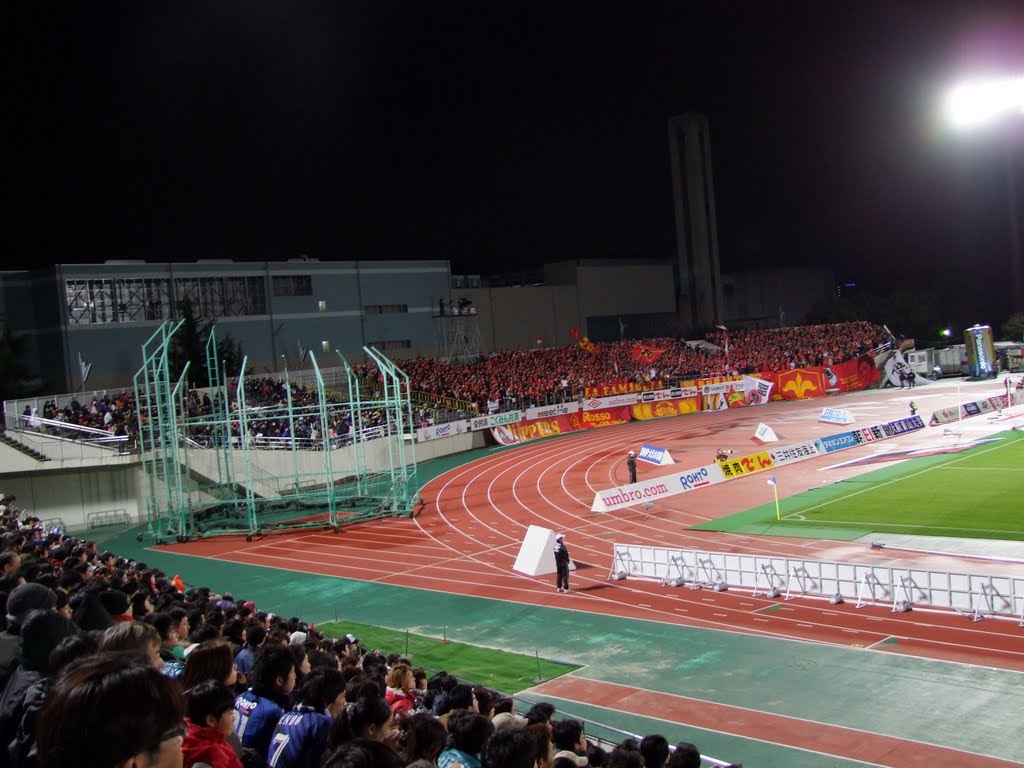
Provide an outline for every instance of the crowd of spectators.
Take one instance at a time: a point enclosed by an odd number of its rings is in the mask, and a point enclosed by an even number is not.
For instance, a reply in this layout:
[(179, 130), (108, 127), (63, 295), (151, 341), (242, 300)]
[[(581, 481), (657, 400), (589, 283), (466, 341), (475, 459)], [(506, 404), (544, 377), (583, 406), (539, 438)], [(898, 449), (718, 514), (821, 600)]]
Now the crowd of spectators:
[[(856, 357), (882, 345), (890, 336), (882, 326), (860, 321), (837, 324), (798, 326), (774, 329), (716, 330), (699, 342), (668, 338), (593, 343), (588, 350), (578, 345), (547, 348), (506, 350), (484, 355), (478, 361), (456, 365), (425, 356), (400, 362), (413, 391), (425, 396), (430, 406), (416, 408), (412, 428), (446, 420), (437, 412), (442, 401), (468, 403), (469, 412), (456, 417), (575, 400), (586, 397), (589, 390), (625, 382), (657, 388), (681, 381), (722, 375), (753, 374), (837, 363)], [(337, 396), (328, 396), (326, 430), (317, 410), (318, 392), (292, 382), (291, 406), (298, 415), (291, 420), (280, 416), (289, 404), (287, 384), (271, 377), (246, 378), (245, 399), (249, 420), (244, 436), (239, 421), (232, 421), (230, 438), (256, 448), (290, 447), (293, 438), (304, 447), (342, 446), (352, 441), (356, 426), (352, 410)], [(60, 423), (104, 429), (114, 435), (136, 437), (137, 407), (132, 392), (94, 398), (88, 405), (73, 400), (62, 408), (47, 400), (40, 415), (27, 405), (22, 421), (32, 427), (60, 433)], [(201, 446), (213, 446), (219, 438), (213, 420), (223, 420), (222, 409), (210, 395), (191, 390), (184, 403), (186, 435)], [(381, 407), (362, 409), (360, 425), (367, 438), (382, 436), (388, 430), (387, 415)], [(354, 368), (366, 398), (381, 398), (382, 375), (375, 366), (365, 365)], [(238, 414), (237, 390), (229, 390), (229, 412)], [(637, 354), (639, 347), (658, 352), (654, 358)]]
[(332, 641), (298, 618), (285, 619), (260, 610), (252, 602), (203, 587), (187, 588), (182, 579), (96, 549), (95, 544), (41, 528), (38, 520), (15, 507), (13, 498), (0, 496), (0, 629), (0, 749), (11, 768), (113, 768), (130, 764), (144, 768), (265, 768), (583, 768), (699, 767), (701, 758), (695, 746), (683, 742), (672, 750), (663, 736), (628, 739), (609, 751), (588, 741), (581, 720), (556, 717), (554, 705), (540, 701), (523, 714), (515, 713), (512, 699), (488, 688), (468, 685), (442, 671), (429, 676), (400, 656), (367, 649), (352, 634)]
[[(522, 407), (585, 398), (587, 390), (617, 382), (660, 384), (724, 375), (750, 374), (837, 363), (870, 351), (889, 339), (889, 333), (881, 326), (862, 321), (849, 323), (731, 331), (715, 330), (702, 343), (668, 338), (593, 343), (590, 351), (578, 345), (504, 351), (482, 356), (479, 361), (459, 366), (427, 357), (402, 362), (403, 370), (409, 375), (412, 388), (438, 398), (457, 398), (474, 404), (479, 409)], [(659, 352), (655, 360), (637, 353), (638, 345)], [(374, 371), (361, 369), (361, 374), (372, 378)]]

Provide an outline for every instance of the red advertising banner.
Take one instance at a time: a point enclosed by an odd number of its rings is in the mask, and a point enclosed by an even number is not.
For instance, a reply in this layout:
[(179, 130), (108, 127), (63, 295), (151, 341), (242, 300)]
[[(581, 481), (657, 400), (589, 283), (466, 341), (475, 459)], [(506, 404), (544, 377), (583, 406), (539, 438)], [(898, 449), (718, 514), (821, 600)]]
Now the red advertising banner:
[(677, 399), (663, 400), (636, 404), (630, 407), (632, 417), (636, 420), (647, 420), (661, 417), (682, 415), (700, 412), (700, 397), (689, 397)]

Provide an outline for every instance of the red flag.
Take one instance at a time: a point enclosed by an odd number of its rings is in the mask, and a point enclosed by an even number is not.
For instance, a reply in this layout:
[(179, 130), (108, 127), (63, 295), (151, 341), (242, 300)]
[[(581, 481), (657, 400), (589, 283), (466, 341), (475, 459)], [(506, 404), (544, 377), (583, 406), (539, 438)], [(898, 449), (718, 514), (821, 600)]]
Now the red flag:
[(667, 349), (652, 347), (638, 342), (632, 349), (631, 354), (631, 359), (635, 362), (653, 363), (665, 353)]
[(579, 340), (579, 346), (586, 351), (592, 354), (596, 353), (596, 348), (594, 344), (590, 341), (588, 337), (585, 336)]
[(172, 585), (176, 588), (178, 592), (185, 593), (185, 585), (180, 575), (176, 574), (172, 580)]
[(571, 327), (569, 330), (571, 337), (575, 340), (579, 339), (579, 327)]

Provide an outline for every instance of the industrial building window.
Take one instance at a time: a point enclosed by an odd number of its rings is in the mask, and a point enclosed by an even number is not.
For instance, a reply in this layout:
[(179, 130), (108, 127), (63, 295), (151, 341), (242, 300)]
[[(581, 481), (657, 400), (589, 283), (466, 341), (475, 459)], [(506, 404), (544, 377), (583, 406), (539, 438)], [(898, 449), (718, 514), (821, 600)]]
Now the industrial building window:
[(321, 343), (321, 347), (323, 352), (330, 352), (330, 342), (327, 340), (323, 340)]
[(272, 282), (273, 296), (278, 297), (303, 296), (311, 296), (312, 292), (311, 275), (276, 275), (272, 277)]
[(160, 321), (172, 317), (168, 279), (145, 279), (113, 278), (115, 279), (67, 280), (65, 286), (69, 324), (76, 325), (125, 322)]
[(327, 302), (324, 300), (320, 300), (318, 303), (318, 307), (320, 312), (326, 312), (327, 310)]
[(186, 299), (191, 301), (194, 313), (199, 317), (212, 318), (266, 314), (265, 282), (263, 276), (232, 276), (228, 277), (197, 277), (175, 278), (175, 287), (176, 297), (179, 302)]
[(394, 340), (374, 341), (370, 342), (368, 346), (375, 348), (381, 351), (395, 350), (400, 349), (411, 349), (411, 340), (406, 339), (404, 340)]
[(373, 315), (393, 313), (408, 313), (408, 304), (386, 304), (384, 305), (366, 305), (364, 311), (366, 315)]

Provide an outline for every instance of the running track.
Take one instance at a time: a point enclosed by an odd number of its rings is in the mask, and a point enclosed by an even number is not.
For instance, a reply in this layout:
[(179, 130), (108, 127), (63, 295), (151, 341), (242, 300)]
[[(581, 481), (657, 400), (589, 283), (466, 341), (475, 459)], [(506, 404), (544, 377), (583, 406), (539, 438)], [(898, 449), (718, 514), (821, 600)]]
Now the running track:
[[(589, 512), (595, 491), (626, 483), (624, 453), (646, 442), (670, 448), (679, 468), (707, 464), (718, 447), (733, 448), (738, 455), (753, 450), (752, 433), (761, 419), (772, 425), (784, 444), (818, 436), (828, 429), (816, 423), (821, 403), (787, 401), (766, 408), (703, 414), (623, 425), (537, 442), (495, 453), (441, 475), (423, 487), (423, 508), (414, 519), (395, 519), (345, 528), (344, 533), (314, 532), (274, 535), (246, 546), (233, 539), (211, 539), (172, 547), (174, 551), (250, 564), (539, 605), (555, 605), (580, 611), (911, 655), (1024, 672), (1024, 632), (1015, 621), (989, 620), (976, 623), (951, 612), (921, 610), (895, 615), (886, 604), (857, 609), (851, 604), (831, 606), (818, 599), (799, 598), (784, 602), (739, 591), (723, 592), (666, 587), (642, 580), (608, 581), (613, 542), (900, 565), (988, 573), (991, 563), (873, 549), (862, 543), (752, 536), (686, 530), (689, 526), (767, 502), (764, 476), (739, 479), (660, 502), (650, 510), (635, 508), (602, 515)], [(577, 569), (572, 575), (573, 593), (555, 593), (552, 577), (528, 578), (511, 570), (525, 531), (531, 523), (565, 532)], [(833, 459), (824, 457), (777, 469), (780, 489), (797, 492), (865, 470), (819, 471)], [(874, 391), (847, 398), (843, 405), (857, 408), (858, 424), (876, 423), (905, 415), (906, 410), (896, 393)], [(927, 434), (890, 441), (886, 447), (905, 447), (936, 439), (933, 429)], [(670, 473), (678, 467), (655, 468), (640, 464), (639, 479)], [(921, 765), (894, 750), (883, 765)], [(747, 733), (779, 728), (754, 717)]]

